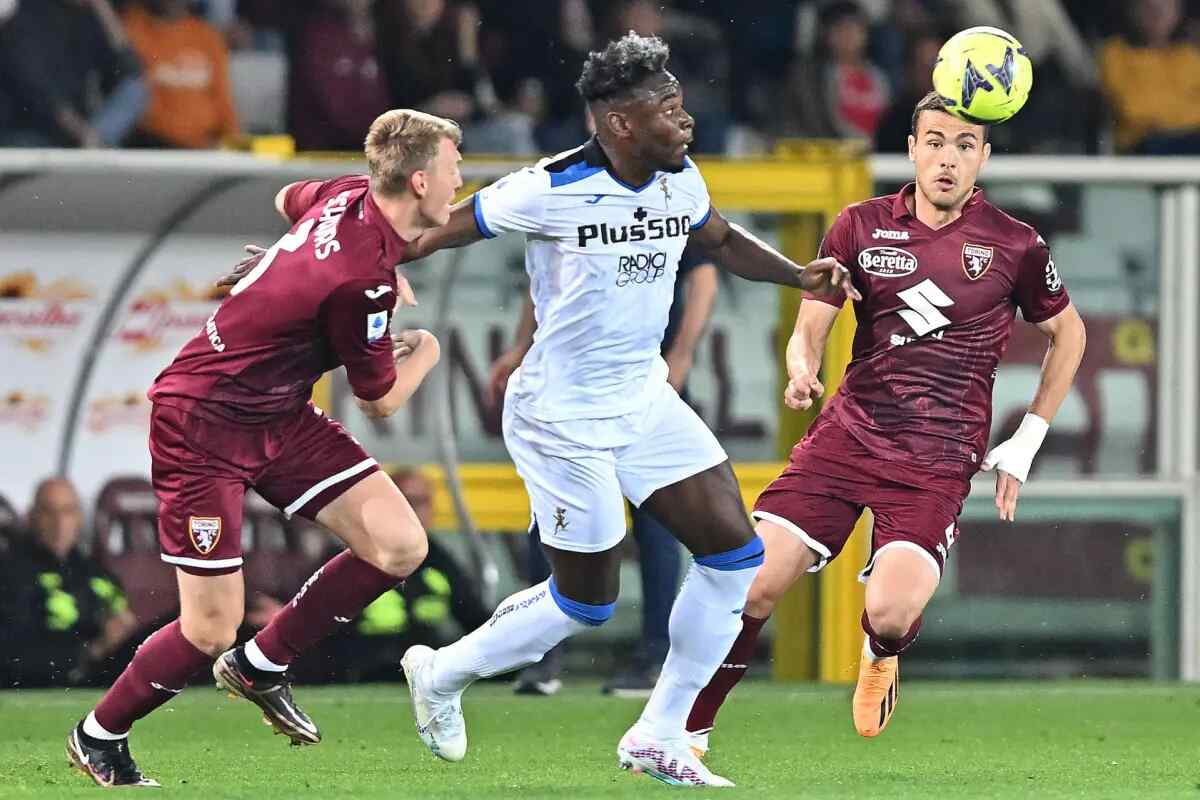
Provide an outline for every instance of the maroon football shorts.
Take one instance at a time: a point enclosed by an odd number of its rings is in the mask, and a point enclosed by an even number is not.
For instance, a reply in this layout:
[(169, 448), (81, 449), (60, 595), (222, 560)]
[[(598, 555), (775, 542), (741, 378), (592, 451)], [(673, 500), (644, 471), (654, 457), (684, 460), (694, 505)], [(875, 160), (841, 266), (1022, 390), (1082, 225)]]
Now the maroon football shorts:
[(969, 480), (924, 474), (875, 457), (829, 415), (822, 415), (792, 452), (788, 465), (757, 499), (752, 516), (778, 524), (801, 539), (821, 558), (809, 571), (817, 572), (840, 553), (864, 508), (870, 508), (875, 516), (870, 558), (859, 579), (865, 581), (879, 553), (888, 548), (908, 548), (923, 555), (940, 576), (951, 547), (959, 535), (957, 520), (970, 487)]
[(210, 420), (158, 402), (152, 408), (150, 430), (153, 486), (159, 501), (159, 539), (163, 560), (194, 574), (218, 574), (236, 571), (242, 565), (242, 525), (244, 492), (249, 486), (286, 514), (313, 519), (322, 508), (359, 481), (378, 470), (378, 465), (342, 426), (311, 404), (275, 422), (253, 426)]

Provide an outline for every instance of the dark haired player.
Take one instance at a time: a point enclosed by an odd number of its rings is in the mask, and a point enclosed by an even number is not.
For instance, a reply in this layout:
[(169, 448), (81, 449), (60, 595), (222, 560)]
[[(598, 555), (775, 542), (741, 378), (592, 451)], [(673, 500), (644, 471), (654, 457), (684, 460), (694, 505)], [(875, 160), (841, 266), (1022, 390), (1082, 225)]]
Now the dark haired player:
[[(743, 676), (760, 629), (783, 593), (805, 572), (816, 572), (838, 555), (864, 507), (874, 512), (871, 558), (861, 574), (866, 584), (865, 637), (852, 715), (861, 736), (877, 736), (889, 722), (898, 698), (898, 657), (919, 635), (922, 612), (936, 589), (949, 551), (959, 535), (957, 520), (976, 470), (997, 470), (995, 500), (1001, 519), (1013, 521), (1019, 492), (1050, 423), (1068, 391), (1085, 349), (1085, 328), (1063, 286), (1046, 243), (1035, 230), (988, 203), (974, 183), (990, 152), (986, 128), (951, 116), (933, 92), (916, 104), (907, 147), (917, 178), (898, 192), (847, 207), (831, 226), (820, 253), (847, 265), (862, 297), (854, 306), (858, 323), (851, 362), (842, 385), (792, 454), (786, 470), (760, 495), (753, 514), (766, 550), (765, 563), (749, 591), (741, 633), (716, 675), (697, 700), (686, 726), (696, 752), (706, 751), (715, 716), (729, 691)], [(1013, 437), (985, 453), (990, 426), (992, 385), (1018, 310), (1050, 340), (1039, 386), (1026, 416)], [(787, 351), (788, 385), (784, 400), (793, 409), (808, 408), (824, 389), (817, 378), (826, 341), (841, 304), (841, 297), (809, 295), (803, 300)]]
[(623, 496), (654, 514), (695, 556), (670, 619), (670, 651), (646, 709), (617, 747), (620, 764), (674, 784), (729, 785), (691, 754), (683, 734), (687, 712), (738, 633), (746, 592), (762, 560), (762, 547), (746, 515), (728, 459), (715, 437), (669, 385), (660, 345), (672, 300), (679, 257), (690, 237), (726, 269), (747, 278), (832, 293), (847, 285), (844, 270), (829, 257), (801, 267), (723, 218), (710, 204), (705, 182), (687, 153), (694, 122), (684, 109), (681, 86), (667, 70), (668, 48), (660, 39), (630, 34), (589, 55), (577, 85), (596, 120), (597, 136), (578, 148), (509, 175), (456, 206), (446, 227), (423, 235), (406, 254), (410, 258), (511, 232), (526, 234), (526, 258), (537, 321), (534, 343), (507, 385), (503, 424), (506, 445), (526, 485), (537, 530), (552, 566), (551, 579), (505, 599), (487, 624), (441, 650), (413, 647), (403, 658), (420, 736), (436, 755), (451, 762), (464, 758), (467, 742), (461, 707), (461, 694), (473, 681), (535, 663), (560, 640), (609, 619), (618, 593), (619, 544), (625, 534)]

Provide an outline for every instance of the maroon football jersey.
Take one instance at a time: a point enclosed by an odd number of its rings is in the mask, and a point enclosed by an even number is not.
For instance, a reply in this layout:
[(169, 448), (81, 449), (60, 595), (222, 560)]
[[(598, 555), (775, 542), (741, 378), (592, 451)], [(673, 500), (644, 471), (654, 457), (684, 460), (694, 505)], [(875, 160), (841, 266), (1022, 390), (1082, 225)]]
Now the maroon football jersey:
[(295, 185), (286, 196), (285, 210), (294, 225), (235, 287), (209, 318), (206, 324), (158, 377), (148, 393), (152, 401), (180, 407), (197, 414), (243, 422), (261, 422), (302, 407), (309, 401), (313, 384), (326, 372), (344, 364), (355, 395), (368, 401), (380, 398), (391, 388), (395, 378), (389, 321), (397, 296), (396, 267), (406, 246), (369, 195), (367, 176), (346, 176), (326, 181), (310, 181)]
[[(850, 363), (840, 388), (825, 409), (878, 459), (947, 477), (969, 477), (978, 469), (987, 445), (991, 419), (991, 397), (997, 366), (1005, 351), (1017, 308), (1028, 323), (1042, 322), (1060, 313), (1070, 303), (1046, 244), (1036, 231), (985, 201), (982, 190), (975, 189), (958, 219), (934, 231), (907, 209), (916, 187), (910, 183), (899, 192), (847, 207), (834, 222), (822, 244), (821, 255), (834, 257), (848, 268), (863, 300), (855, 305), (857, 326)], [(840, 306), (845, 297), (813, 298)]]

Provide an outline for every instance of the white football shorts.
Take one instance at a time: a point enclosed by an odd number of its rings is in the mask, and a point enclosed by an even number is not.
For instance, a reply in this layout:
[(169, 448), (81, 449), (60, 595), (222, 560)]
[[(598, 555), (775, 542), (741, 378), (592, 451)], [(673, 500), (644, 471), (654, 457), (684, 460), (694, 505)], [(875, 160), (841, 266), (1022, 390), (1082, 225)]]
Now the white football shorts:
[(576, 552), (600, 552), (618, 545), (625, 535), (625, 497), (638, 507), (655, 491), (722, 463), (729, 458), (713, 433), (665, 380), (647, 407), (620, 417), (543, 422), (520, 414), (520, 403), (507, 394), (503, 416), (503, 439), (529, 494), (533, 520), (542, 542), (557, 549)]

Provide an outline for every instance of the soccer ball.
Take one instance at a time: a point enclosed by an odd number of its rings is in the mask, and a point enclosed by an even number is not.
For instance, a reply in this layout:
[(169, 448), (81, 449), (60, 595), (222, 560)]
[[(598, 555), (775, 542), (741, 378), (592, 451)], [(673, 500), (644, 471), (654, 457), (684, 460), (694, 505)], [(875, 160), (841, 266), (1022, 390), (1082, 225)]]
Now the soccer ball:
[(1001, 123), (1013, 117), (1027, 101), (1033, 82), (1033, 67), (1024, 49), (1013, 35), (997, 28), (981, 26), (962, 30), (946, 41), (940, 50), (932, 74), (933, 89), (945, 100), (949, 112), (968, 122), (979, 124)]

